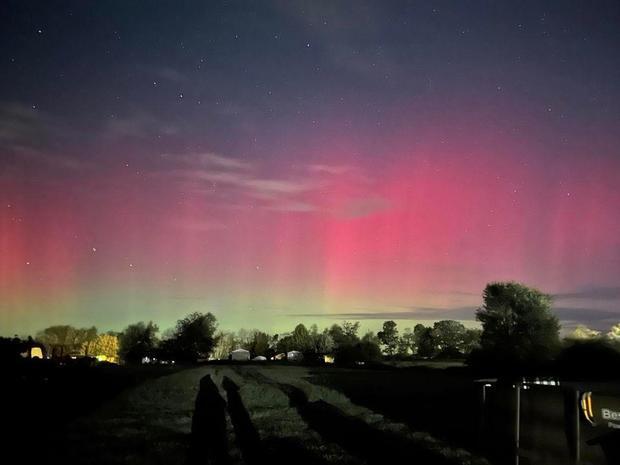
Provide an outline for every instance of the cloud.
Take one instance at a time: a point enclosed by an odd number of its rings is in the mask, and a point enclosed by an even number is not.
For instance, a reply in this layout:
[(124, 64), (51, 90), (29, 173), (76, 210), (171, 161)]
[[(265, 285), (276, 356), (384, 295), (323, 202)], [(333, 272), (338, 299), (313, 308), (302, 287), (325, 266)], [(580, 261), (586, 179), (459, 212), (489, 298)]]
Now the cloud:
[[(432, 320), (451, 319), (468, 321), (475, 320), (476, 307), (469, 307), (444, 308), (426, 307), (417, 307), (407, 311), (369, 311), (365, 312), (321, 313), (292, 314), (288, 316), (311, 317), (318, 317), (342, 320)], [(563, 326), (572, 327), (581, 324), (601, 330), (605, 330), (620, 320), (620, 311), (590, 309), (590, 308), (555, 307), (551, 309), (560, 320)]]
[(426, 307), (417, 307), (407, 311), (362, 312), (352, 312), (321, 314), (317, 313), (301, 314), (293, 314), (288, 316), (317, 317), (323, 317), (337, 319), (372, 320), (388, 320), (392, 319), (409, 320), (447, 319), (468, 320), (475, 320), (475, 307), (462, 307), (450, 309)]
[(353, 171), (355, 168), (351, 166), (345, 165), (337, 165), (315, 164), (311, 164), (307, 166), (308, 171), (316, 173), (326, 173), (332, 175), (338, 175)]
[(149, 138), (156, 134), (171, 135), (179, 134), (179, 128), (175, 125), (157, 118), (141, 110), (136, 110), (124, 116), (116, 116), (106, 121), (103, 125), (102, 134), (104, 138), (113, 139), (136, 138), (134, 139)]
[(554, 294), (553, 297), (558, 300), (581, 299), (594, 300), (598, 301), (619, 300), (620, 298), (620, 287), (590, 287), (578, 291)]
[(554, 307), (553, 311), (561, 320), (572, 321), (579, 323), (595, 324), (602, 322), (617, 322), (620, 318), (620, 312), (615, 311), (586, 308), (562, 307)]
[(254, 168), (252, 163), (228, 156), (226, 156), (212, 152), (196, 152), (198, 153), (173, 154), (165, 153), (160, 155), (162, 159), (173, 162), (175, 161), (186, 165), (191, 168), (206, 168), (204, 167), (219, 168), (235, 171), (240, 170), (248, 170)]
[(262, 175), (266, 171), (263, 166), (240, 158), (214, 152), (165, 153), (160, 155), (166, 169), (162, 174), (175, 176), (191, 184), (191, 191), (197, 194), (211, 195), (217, 192), (225, 192), (228, 198), (239, 197), (249, 198), (257, 201), (252, 207), (282, 212), (310, 213), (321, 212), (340, 218), (361, 218), (388, 209), (391, 204), (385, 199), (376, 195), (343, 200), (335, 205), (322, 194), (337, 182), (345, 182), (359, 193), (362, 186), (365, 191), (371, 187), (371, 182), (359, 169), (352, 166), (342, 165), (310, 164), (293, 166), (289, 171), (274, 175)]
[(226, 189), (237, 195), (263, 201), (258, 206), (269, 210), (295, 212), (312, 212), (318, 210), (317, 206), (302, 198), (306, 194), (320, 187), (320, 183), (315, 180), (291, 174), (274, 177), (261, 176), (258, 172), (258, 167), (247, 161), (212, 152), (201, 153), (162, 154), (161, 158), (167, 163), (183, 166), (166, 171), (184, 179), (193, 181), (195, 185), (193, 192), (207, 194), (217, 189)]
[(57, 168), (73, 170), (93, 166), (90, 162), (66, 154), (70, 141), (77, 137), (77, 133), (62, 121), (43, 111), (18, 102), (0, 102), (0, 149), (4, 151), (3, 155), (12, 158), (13, 163), (17, 161), (39, 165), (43, 164), (48, 168)]

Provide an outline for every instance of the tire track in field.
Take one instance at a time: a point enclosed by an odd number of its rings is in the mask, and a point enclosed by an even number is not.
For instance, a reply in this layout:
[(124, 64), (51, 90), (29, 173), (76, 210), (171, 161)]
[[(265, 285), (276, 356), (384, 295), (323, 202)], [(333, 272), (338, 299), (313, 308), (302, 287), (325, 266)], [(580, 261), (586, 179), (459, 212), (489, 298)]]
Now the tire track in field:
[(304, 421), (325, 440), (335, 443), (351, 454), (360, 458), (371, 464), (382, 465), (386, 463), (397, 463), (404, 457), (408, 457), (412, 463), (428, 465), (448, 465), (456, 462), (430, 449), (415, 443), (404, 437), (394, 432), (382, 430), (370, 425), (362, 419), (348, 414), (331, 404), (322, 400), (310, 401), (306, 393), (301, 389), (293, 385), (275, 380), (255, 370), (237, 371), (243, 376), (252, 378), (258, 382), (272, 385), (278, 388), (288, 396), (291, 406), (295, 407)]
[(293, 462), (299, 465), (327, 465), (325, 460), (289, 438), (273, 438), (266, 440), (262, 440), (254, 425), (239, 393), (239, 387), (229, 376), (223, 376), (222, 385), (227, 394), (229, 413), (234, 426), (235, 432), (245, 463), (249, 465), (268, 463), (278, 465), (287, 465)]
[(227, 376), (223, 376), (222, 385), (226, 392), (228, 401), (228, 411), (233, 424), (236, 437), (245, 463), (250, 465), (266, 463), (265, 456), (259, 435), (251, 420), (249, 413), (244, 405), (239, 392), (239, 386)]

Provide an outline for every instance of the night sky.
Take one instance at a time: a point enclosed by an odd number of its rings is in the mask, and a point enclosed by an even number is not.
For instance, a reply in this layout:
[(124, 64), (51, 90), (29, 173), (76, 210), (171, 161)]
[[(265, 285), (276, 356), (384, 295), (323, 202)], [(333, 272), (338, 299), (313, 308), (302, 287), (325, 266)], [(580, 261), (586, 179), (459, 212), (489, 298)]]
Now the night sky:
[(566, 328), (581, 322), (604, 330), (620, 316), (620, 2), (503, 2), (253, 2), (3, 1), (0, 9), (0, 332), (25, 334), (52, 324), (96, 325), (104, 331), (151, 318), (164, 329), (191, 311), (214, 312), (222, 328), (291, 329), (295, 322), (327, 324), (343, 319), (360, 319), (371, 328), (392, 317), (405, 326), (446, 317), (471, 322), (488, 280), (518, 280), (556, 295), (555, 308)]

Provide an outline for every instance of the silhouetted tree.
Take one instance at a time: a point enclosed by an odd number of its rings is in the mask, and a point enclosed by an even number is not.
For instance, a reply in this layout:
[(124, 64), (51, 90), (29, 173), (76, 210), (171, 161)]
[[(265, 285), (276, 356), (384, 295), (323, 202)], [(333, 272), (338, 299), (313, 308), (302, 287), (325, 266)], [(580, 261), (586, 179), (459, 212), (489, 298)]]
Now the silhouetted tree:
[(214, 336), (215, 342), (214, 348), (212, 352), (212, 357), (218, 360), (224, 360), (229, 358), (231, 352), (236, 349), (236, 338), (234, 332), (221, 332), (221, 331)]
[(395, 355), (397, 349), (398, 343), (398, 334), (397, 325), (394, 321), (390, 320), (383, 323), (383, 329), (377, 333), (377, 336), (384, 348), (384, 352), (389, 356)]
[(127, 326), (123, 332), (119, 335), (119, 354), (122, 360), (128, 363), (141, 363), (144, 357), (152, 357), (155, 352), (157, 342), (157, 333), (160, 328), (151, 321), (148, 323), (141, 322)]
[(328, 354), (334, 351), (335, 347), (335, 343), (330, 335), (327, 330), (323, 332), (312, 336), (313, 340), (314, 350), (317, 355), (323, 355)]
[(463, 354), (467, 355), (480, 346), (480, 338), (482, 333), (482, 329), (472, 328), (468, 328), (465, 333), (462, 348), (461, 350)]
[(80, 355), (88, 356), (92, 355), (91, 350), (92, 345), (96, 342), (98, 334), (97, 328), (93, 326), (94, 327), (76, 329), (76, 346), (78, 346)]
[(417, 350), (417, 356), (426, 358), (433, 357), (436, 353), (436, 346), (435, 341), (433, 335), (433, 328), (427, 327), (421, 324), (417, 324), (414, 329), (414, 334), (416, 342)]
[(611, 341), (604, 338), (584, 339), (586, 340), (567, 339), (567, 343), (558, 356), (555, 364), (561, 375), (569, 379), (585, 379), (589, 380), (598, 379), (609, 381), (620, 377), (614, 370), (610, 370), (609, 367), (613, 367), (620, 366), (620, 353)]
[(295, 328), (292, 334), (293, 349), (304, 353), (305, 354), (311, 353), (313, 349), (313, 342), (309, 332), (306, 327), (302, 324), (298, 324)]
[(359, 337), (357, 335), (359, 328), (359, 322), (352, 323), (344, 320), (343, 325), (333, 324), (328, 331), (334, 342), (336, 349), (341, 347), (354, 345), (360, 341)]
[(44, 329), (37, 334), (36, 339), (38, 340), (46, 346), (48, 353), (55, 357), (64, 357), (79, 351), (81, 344), (78, 338), (78, 330), (70, 325), (56, 325)]
[(177, 321), (173, 337), (172, 338), (176, 358), (180, 360), (194, 362), (199, 359), (208, 358), (215, 345), (215, 333), (217, 326), (216, 317), (209, 312), (205, 314), (195, 312)]
[(256, 331), (253, 335), (252, 342), (249, 349), (248, 349), (252, 355), (252, 357), (261, 356), (265, 356), (268, 354), (270, 342), (270, 338), (268, 334), (260, 331)]
[(399, 338), (397, 348), (397, 354), (401, 357), (407, 357), (411, 355), (416, 353), (417, 348), (415, 335), (411, 328), (405, 328), (402, 334)]
[(339, 347), (336, 353), (336, 363), (347, 365), (357, 362), (364, 362), (375, 361), (381, 359), (381, 352), (378, 338), (374, 333), (368, 332), (357, 342), (353, 344), (347, 344)]
[(488, 284), (485, 289), (483, 306), (477, 310), (476, 318), (482, 323), (481, 348), (484, 363), (508, 365), (536, 364), (551, 359), (559, 348), (559, 321), (550, 311), (551, 297), (537, 290), (515, 282), (498, 282)]
[(433, 335), (434, 343), (438, 352), (443, 352), (455, 354), (462, 352), (466, 332), (466, 328), (462, 323), (452, 320), (441, 320), (433, 324)]
[(291, 335), (287, 335), (279, 338), (276, 345), (276, 353), (286, 353), (292, 350), (297, 350), (294, 339)]

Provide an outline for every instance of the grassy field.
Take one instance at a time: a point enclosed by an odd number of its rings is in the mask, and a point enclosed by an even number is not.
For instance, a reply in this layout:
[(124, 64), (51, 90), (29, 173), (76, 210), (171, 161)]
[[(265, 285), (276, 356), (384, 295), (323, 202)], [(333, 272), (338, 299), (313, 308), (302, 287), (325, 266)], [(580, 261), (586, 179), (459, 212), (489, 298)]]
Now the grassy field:
[[(164, 464), (187, 463), (197, 442), (192, 436), (192, 422), (201, 379), (209, 375), (217, 391), (209, 396), (218, 396), (228, 403), (224, 425), (226, 437), (226, 463), (260, 463), (267, 459), (271, 463), (354, 464), (391, 462), (401, 456), (418, 457), (424, 464), (482, 464), (486, 461), (429, 434), (417, 431), (370, 408), (356, 403), (336, 389), (312, 382), (319, 374), (336, 374), (349, 372), (328, 368), (310, 368), (295, 366), (223, 366), (193, 368), (144, 382), (102, 405), (95, 411), (71, 422), (57, 432), (52, 447), (44, 452), (48, 463), (115, 464)], [(209, 437), (198, 438), (208, 449)], [(205, 419), (216, 414), (207, 407)]]
[[(71, 422), (55, 432), (51, 447), (41, 450), (47, 463), (114, 464), (191, 464), (198, 463), (257, 464), (387, 464), (406, 459), (418, 464), (487, 464), (483, 448), (479, 447), (478, 398), (470, 376), (466, 370), (449, 366), (444, 368), (418, 367), (378, 369), (241, 364), (237, 365), (210, 365), (188, 369), (154, 379), (149, 379), (106, 402), (94, 411)], [(524, 442), (551, 451), (538, 462), (523, 459), (522, 463), (566, 463), (566, 442), (555, 418), (544, 412), (558, 406), (558, 398), (524, 398)], [(587, 463), (604, 464), (600, 453), (589, 456)], [(530, 414), (534, 412), (548, 423), (543, 425)], [(544, 444), (546, 437), (553, 447)], [(493, 463), (503, 462), (495, 457)]]

